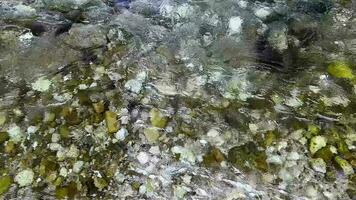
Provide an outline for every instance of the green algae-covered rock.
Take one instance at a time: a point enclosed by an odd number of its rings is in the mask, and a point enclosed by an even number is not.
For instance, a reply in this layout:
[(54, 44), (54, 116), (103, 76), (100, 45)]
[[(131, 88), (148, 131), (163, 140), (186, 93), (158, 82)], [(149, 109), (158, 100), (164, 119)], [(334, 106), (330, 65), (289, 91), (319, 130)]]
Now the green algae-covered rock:
[(119, 130), (117, 118), (117, 114), (114, 112), (110, 111), (106, 111), (105, 114), (105, 120), (108, 132), (109, 133), (115, 133)]
[(354, 171), (352, 165), (351, 165), (347, 162), (348, 161), (338, 156), (336, 156), (335, 159), (335, 161), (338, 167), (340, 167), (343, 171), (345, 175), (350, 175), (354, 173)]
[(350, 152), (346, 143), (344, 142), (346, 141), (340, 140), (336, 142), (337, 146), (337, 148), (338, 152), (342, 154), (343, 155), (347, 156), (350, 155)]
[(160, 136), (159, 129), (155, 127), (149, 127), (144, 130), (144, 134), (146, 138), (149, 143), (156, 143), (158, 140)]
[(333, 76), (334, 77), (338, 78), (353, 79), (355, 77), (352, 71), (352, 70), (348, 64), (344, 62), (338, 61), (339, 62), (335, 62), (329, 65), (327, 70), (329, 74)]
[(330, 150), (330, 146), (325, 146), (327, 147), (322, 148), (316, 152), (313, 156), (316, 158), (320, 158), (324, 160), (327, 164), (328, 163), (332, 160), (333, 156), (334, 156), (332, 151)]
[(5, 150), (5, 153), (13, 155), (16, 153), (16, 146), (14, 142), (12, 141), (8, 141), (5, 145), (4, 152)]
[(78, 113), (76, 109), (71, 107), (64, 107), (61, 112), (61, 115), (66, 121), (69, 125), (77, 125), (81, 123), (81, 120)]
[(246, 171), (250, 171), (254, 168), (259, 170), (263, 172), (267, 171), (268, 167), (268, 165), (266, 161), (267, 157), (264, 151), (259, 151), (257, 146), (253, 142), (249, 142), (243, 145), (234, 147), (229, 150), (228, 155), (228, 161), (232, 163), (233, 165)]
[(0, 126), (2, 126), (6, 121), (6, 114), (4, 112), (0, 112)]
[(221, 150), (215, 147), (212, 147), (203, 157), (203, 164), (208, 167), (219, 167), (221, 162), (225, 160), (225, 155), (220, 151)]
[(0, 132), (0, 144), (1, 144), (10, 139), (10, 137), (8, 133), (6, 132)]
[(94, 178), (94, 185), (100, 190), (101, 190), (108, 186), (108, 184), (106, 180), (102, 178), (96, 178), (98, 177)]
[(152, 125), (159, 128), (164, 128), (166, 125), (168, 120), (167, 117), (164, 116), (159, 109), (155, 108), (154, 108), (150, 111), (149, 115), (150, 113), (150, 120)]
[(67, 185), (62, 187), (57, 187), (55, 191), (55, 195), (57, 199), (64, 199), (69, 198), (67, 199), (72, 199), (76, 196), (78, 192), (77, 185), (75, 182), (71, 182)]
[(313, 135), (318, 135), (319, 131), (320, 133), (320, 128), (317, 126), (313, 124), (309, 124), (308, 127), (308, 132), (312, 134)]
[(56, 198), (59, 199), (65, 199), (68, 195), (68, 189), (65, 187), (58, 187), (57, 189), (56, 187), (55, 194)]
[(309, 149), (311, 153), (311, 154), (315, 154), (318, 150), (326, 146), (327, 142), (327, 139), (325, 137), (321, 136), (316, 136), (314, 137), (310, 140)]
[(60, 136), (62, 139), (69, 138), (70, 136), (70, 131), (68, 127), (64, 125), (62, 125), (60, 126), (58, 131)]
[(278, 137), (278, 133), (275, 131), (268, 131), (265, 136), (265, 138), (264, 143), (266, 147), (270, 146), (275, 142), (277, 141)]
[(95, 112), (99, 114), (99, 113), (103, 113), (105, 111), (105, 107), (103, 102), (97, 102), (99, 103), (94, 103), (92, 104)]
[(8, 190), (12, 183), (11, 177), (9, 176), (3, 176), (1, 177), (0, 178), (0, 194), (2, 194), (6, 192)]

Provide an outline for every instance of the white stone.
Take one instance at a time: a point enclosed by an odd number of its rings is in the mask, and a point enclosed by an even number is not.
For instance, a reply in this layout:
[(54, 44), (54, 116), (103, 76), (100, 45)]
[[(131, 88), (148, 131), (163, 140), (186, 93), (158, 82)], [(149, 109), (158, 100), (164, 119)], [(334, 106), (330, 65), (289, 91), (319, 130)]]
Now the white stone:
[(8, 130), (9, 137), (10, 137), (12, 141), (16, 143), (21, 142), (24, 137), (24, 133), (23, 135), (21, 128), (15, 124), (12, 124)]
[(160, 153), (160, 151), (159, 146), (152, 146), (149, 150), (150, 153), (154, 155), (159, 155)]
[(148, 161), (149, 163), (150, 157), (146, 152), (140, 152), (137, 157), (137, 160), (143, 165), (147, 163)]
[(250, 123), (249, 126), (250, 131), (254, 133), (258, 131), (258, 126), (255, 124)]
[(115, 138), (120, 141), (123, 141), (126, 137), (128, 135), (128, 131), (124, 128), (122, 128), (116, 133), (115, 134)]
[(271, 155), (273, 156), (269, 156), (266, 161), (266, 162), (280, 165), (283, 164), (284, 160), (281, 156), (277, 155)]
[(303, 103), (299, 98), (295, 97), (291, 97), (287, 99), (286, 98), (285, 104), (288, 106), (295, 108), (299, 107), (303, 105)]
[(179, 19), (187, 18), (188, 17), (192, 14), (193, 14), (194, 8), (188, 4), (186, 3), (181, 5), (176, 8), (176, 15), (174, 16), (178, 16)]
[(49, 143), (48, 146), (49, 149), (53, 151), (56, 151), (63, 150), (63, 147), (58, 143)]
[(73, 168), (73, 172), (78, 173), (81, 171), (84, 164), (84, 162), (82, 161), (78, 161), (74, 163)]
[(69, 149), (66, 154), (66, 156), (71, 158), (75, 158), (79, 156), (79, 150), (75, 145), (71, 145)]
[(173, 96), (178, 94), (177, 88), (176, 90), (175, 86), (168, 83), (162, 82), (156, 82), (158, 83), (154, 84), (155, 89), (157, 89), (159, 93), (164, 94), (162, 95)]
[(185, 195), (187, 192), (188, 188), (183, 186), (177, 186), (174, 190), (174, 194), (177, 199), (183, 199)]
[(313, 93), (317, 93), (316, 94), (320, 92), (321, 89), (317, 86), (311, 86), (313, 85), (309, 86), (309, 91), (310, 89)]
[(29, 186), (33, 181), (34, 177), (34, 173), (31, 169), (28, 169), (24, 170), (20, 172), (15, 176), (14, 181), (18, 183), (20, 187)]
[(271, 13), (271, 9), (267, 7), (259, 7), (261, 8), (257, 8), (254, 12), (254, 13), (258, 18), (262, 19), (266, 19)]
[(232, 35), (240, 33), (242, 29), (243, 19), (241, 17), (237, 16), (234, 16), (230, 18), (229, 23), (229, 32), (228, 30), (229, 35)]
[(218, 137), (220, 134), (218, 130), (214, 128), (213, 128), (209, 130), (207, 134), (208, 137)]
[(33, 35), (31, 32), (27, 32), (29, 33), (21, 34), (23, 35), (19, 36), (19, 40), (24, 44), (22, 45), (26, 46), (30, 45), (30, 43), (32, 40), (34, 36)]
[(36, 10), (33, 8), (32, 7), (21, 4), (14, 6), (15, 10), (14, 12), (14, 16), (19, 17), (31, 17), (35, 15), (36, 14)]
[(318, 191), (312, 186), (307, 186), (306, 189), (306, 193), (308, 197), (314, 198), (318, 196)]
[(246, 8), (248, 3), (248, 2), (244, 0), (242, 0), (238, 1), (238, 3), (239, 7), (244, 8)]
[(130, 80), (126, 82), (124, 87), (128, 90), (135, 93), (139, 93), (141, 90), (142, 86), (142, 82), (134, 79), (132, 80)]
[(187, 161), (191, 163), (195, 163), (196, 159), (193, 152), (190, 150), (181, 146), (174, 146), (171, 150), (172, 152), (176, 154), (180, 154), (180, 160), (183, 161)]
[(125, 180), (125, 175), (119, 172), (116, 172), (114, 176), (115, 180), (119, 183), (123, 183)]
[(33, 90), (41, 92), (45, 92), (46, 91), (50, 88), (51, 84), (52, 84), (50, 80), (46, 79), (43, 77), (42, 77), (38, 79), (33, 83), (31, 85)]
[(78, 87), (79, 90), (85, 90), (89, 87), (85, 84), (79, 84)]
[(324, 103), (326, 106), (341, 105), (345, 107), (350, 103), (350, 100), (347, 98), (343, 96), (339, 96), (331, 97), (329, 98), (324, 96), (324, 97), (321, 98)]
[(278, 177), (279, 176), (283, 181), (288, 182), (289, 182), (293, 180), (293, 176), (291, 174), (287, 169), (283, 168), (279, 171)]
[(38, 129), (38, 127), (34, 126), (29, 126), (27, 129), (27, 133), (30, 134), (36, 133)]
[(315, 158), (317, 159), (312, 159), (311, 162), (312, 167), (315, 171), (323, 173), (326, 173), (326, 164), (322, 158)]
[(63, 166), (60, 170), (60, 171), (59, 175), (65, 177), (68, 175), (68, 170), (64, 167)]
[(287, 158), (288, 160), (292, 160), (295, 161), (300, 159), (300, 155), (296, 152), (290, 152)]
[(54, 133), (53, 135), (52, 133), (51, 141), (54, 143), (56, 143), (60, 141), (60, 135), (56, 133)]

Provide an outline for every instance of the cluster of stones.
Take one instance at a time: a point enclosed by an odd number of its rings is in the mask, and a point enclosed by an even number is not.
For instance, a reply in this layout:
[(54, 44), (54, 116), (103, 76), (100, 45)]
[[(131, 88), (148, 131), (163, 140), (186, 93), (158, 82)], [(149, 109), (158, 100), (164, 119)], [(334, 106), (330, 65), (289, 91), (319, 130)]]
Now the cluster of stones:
[[(320, 18), (330, 11), (329, 1), (313, 1), (303, 4), (303, 0), (289, 5), (298, 15), (291, 24), (273, 22), (278, 15), (284, 16), (283, 6), (269, 7), (262, 3), (237, 2), (239, 9), (252, 11), (255, 22), (250, 24), (244, 16), (225, 16), (224, 20), (206, 11), (205, 15), (196, 17), (200, 10), (198, 6), (186, 4), (178, 5), (176, 13), (167, 5), (161, 8), (162, 21), (151, 21), (145, 18), (155, 16), (156, 10), (153, 5), (148, 10), (132, 3), (133, 14), (126, 10), (120, 11), (118, 17), (110, 18), (112, 13), (105, 1), (73, 0), (58, 1), (42, 0), (36, 7), (59, 12), (58, 17), (72, 20), (68, 30), (53, 17), (56, 27), (46, 26), (48, 33), (38, 33), (32, 22), (38, 16), (37, 10), (27, 5), (18, 5), (10, 8), (0, 7), (5, 14), (0, 19), (18, 24), (18, 29), (0, 30), (0, 40), (10, 44), (5, 48), (24, 48), (36, 39), (52, 37), (61, 44), (52, 45), (54, 53), (43, 63), (36, 63), (57, 70), (33, 79), (32, 74), (25, 77), (26, 83), (21, 85), (21, 81), (6, 82), (13, 88), (5, 90), (8, 97), (0, 98), (0, 154), (1, 158), (0, 194), (7, 198), (28, 195), (28, 191), (60, 199), (69, 198), (166, 198), (184, 199), (189, 196), (227, 198), (265, 198), (277, 195), (283, 198), (289, 198), (288, 194), (305, 194), (312, 199), (321, 194), (330, 199), (354, 198), (356, 181), (354, 170), (356, 166), (355, 142), (356, 138), (354, 109), (356, 101), (356, 82), (353, 57), (333, 56), (324, 61), (318, 46), (309, 45), (313, 39)], [(273, 54), (282, 57), (291, 52), (289, 48), (292, 44), (301, 49), (298, 54), (303, 64), (311, 63), (317, 65), (312, 74), (307, 70), (298, 73), (281, 87), (279, 77), (285, 75), (249, 66), (257, 62), (246, 59), (246, 64), (240, 56), (248, 51), (239, 49), (244, 37), (254, 40), (262, 36), (266, 37), (263, 42), (270, 43)], [(155, 42), (170, 40), (164, 37), (171, 30), (171, 38), (179, 38), (180, 49), (174, 49), (169, 42)], [(234, 2), (230, 2), (212, 8), (211, 12), (220, 12)], [(250, 178), (263, 186), (253, 188), (247, 183)], [(279, 188), (265, 191), (260, 190), (264, 185), (272, 185)], [(45, 56), (48, 46), (39, 49), (40, 54)], [(346, 52), (353, 52), (352, 48), (344, 46)], [(338, 50), (340, 45), (327, 43)], [(316, 52), (317, 56), (308, 56), (309, 52)], [(197, 39), (189, 36), (202, 33)], [(13, 58), (11, 53), (4, 51), (9, 58)], [(207, 26), (197, 31), (198, 25)], [(31, 33), (22, 34), (30, 28)], [(306, 28), (300, 25), (307, 21)], [(166, 21), (177, 21), (172, 25)], [(224, 35), (220, 41), (218, 35)], [(20, 97), (11, 98), (15, 94)]]

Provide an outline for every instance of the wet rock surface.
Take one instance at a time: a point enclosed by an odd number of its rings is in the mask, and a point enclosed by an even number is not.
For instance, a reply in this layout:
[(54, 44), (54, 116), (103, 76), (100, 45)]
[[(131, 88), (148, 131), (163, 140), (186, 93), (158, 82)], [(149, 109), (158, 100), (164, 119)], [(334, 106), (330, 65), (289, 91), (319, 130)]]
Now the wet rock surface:
[(5, 0), (0, 3), (0, 194), (5, 199), (247, 199), (356, 199), (356, 177), (354, 173), (356, 164), (356, 106), (356, 71), (354, 2), (345, 0), (311, 1), (256, 1), (240, 0), (214, 1), (86, 0), (38, 0), (34, 1)]

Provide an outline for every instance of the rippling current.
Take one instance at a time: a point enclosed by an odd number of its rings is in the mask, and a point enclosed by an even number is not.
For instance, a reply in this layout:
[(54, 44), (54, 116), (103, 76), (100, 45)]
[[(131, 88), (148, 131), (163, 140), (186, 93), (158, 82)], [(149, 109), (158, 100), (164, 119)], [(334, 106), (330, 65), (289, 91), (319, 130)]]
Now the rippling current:
[(296, 199), (356, 199), (356, 45), (356, 2), (352, 0), (24, 0), (1, 0), (0, 5), (0, 195), (2, 199), (200, 199)]

